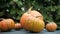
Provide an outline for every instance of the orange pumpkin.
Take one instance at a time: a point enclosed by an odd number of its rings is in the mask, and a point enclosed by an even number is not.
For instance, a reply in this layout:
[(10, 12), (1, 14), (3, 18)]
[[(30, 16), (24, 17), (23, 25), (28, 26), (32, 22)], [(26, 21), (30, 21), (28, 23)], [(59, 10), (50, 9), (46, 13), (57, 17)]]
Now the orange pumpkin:
[(0, 22), (0, 27), (1, 31), (7, 31), (15, 27), (15, 22), (11, 19), (5, 19), (1, 21)]
[(31, 10), (31, 7), (27, 12), (23, 14), (20, 20), (20, 22), (23, 28), (27, 30), (35, 32), (39, 32), (43, 30), (45, 25), (43, 19), (43, 15), (42, 17), (41, 13), (37, 12), (39, 11)]
[(2, 21), (0, 21), (0, 30), (3, 31), (8, 31), (9, 26), (8, 23), (4, 20)]
[(57, 28), (57, 24), (53, 22), (51, 22), (46, 25), (46, 30), (49, 31), (55, 31)]
[(18, 30), (21, 28), (21, 24), (20, 23), (16, 23), (15, 25), (15, 29)]
[(15, 23), (13, 19), (6, 19), (7, 23), (8, 21), (9, 27), (10, 29), (14, 29), (15, 25)]

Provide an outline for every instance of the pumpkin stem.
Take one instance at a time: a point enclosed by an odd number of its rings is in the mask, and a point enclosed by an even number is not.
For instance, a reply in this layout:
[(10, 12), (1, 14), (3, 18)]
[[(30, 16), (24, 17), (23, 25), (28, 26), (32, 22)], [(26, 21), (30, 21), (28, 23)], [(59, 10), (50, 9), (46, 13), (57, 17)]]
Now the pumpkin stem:
[(30, 7), (28, 10), (29, 13), (33, 7)]

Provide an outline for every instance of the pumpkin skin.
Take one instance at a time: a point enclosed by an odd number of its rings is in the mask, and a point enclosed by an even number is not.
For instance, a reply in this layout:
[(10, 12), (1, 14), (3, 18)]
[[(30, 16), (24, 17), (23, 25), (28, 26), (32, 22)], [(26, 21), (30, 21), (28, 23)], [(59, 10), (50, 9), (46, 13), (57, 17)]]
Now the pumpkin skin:
[(34, 10), (31, 11), (29, 8), (29, 11), (28, 11), (22, 15), (21, 20), (20, 18), (20, 22), (23, 28), (30, 31), (35, 32), (39, 32), (43, 30), (45, 25), (43, 20), (43, 16), (38, 12)]
[(6, 19), (6, 21), (7, 21), (9, 25), (9, 29), (14, 29), (15, 25), (15, 23), (13, 19)]
[(0, 22), (0, 27), (1, 31), (8, 31), (14, 28), (15, 26), (15, 22), (11, 19), (5, 19), (1, 21)]
[(57, 28), (57, 24), (53, 22), (51, 22), (46, 25), (46, 30), (52, 32), (56, 30)]
[(34, 10), (26, 12), (28, 13), (32, 16), (40, 19), (41, 20), (43, 20), (43, 15), (42, 17), (41, 13), (37, 12), (39, 11)]
[(16, 23), (15, 25), (15, 29), (18, 30), (21, 28), (21, 24), (20, 23)]
[(9, 26), (7, 22), (4, 20), (0, 22), (0, 30), (3, 31), (8, 31), (9, 30)]

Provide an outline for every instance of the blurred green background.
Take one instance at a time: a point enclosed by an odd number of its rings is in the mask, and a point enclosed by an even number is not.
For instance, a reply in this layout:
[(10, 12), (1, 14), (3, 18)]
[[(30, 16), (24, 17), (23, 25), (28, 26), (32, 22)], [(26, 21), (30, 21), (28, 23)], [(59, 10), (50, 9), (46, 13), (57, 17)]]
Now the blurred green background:
[(29, 8), (32, 6), (34, 7), (32, 9), (36, 10), (41, 13), (44, 17), (44, 20), (46, 24), (48, 20), (49, 21), (55, 21), (53, 22), (57, 23), (58, 27), (59, 30), (60, 28), (60, 0), (0, 0), (0, 18), (11, 18), (15, 20), (17, 22), (19, 22), (20, 18), (24, 12), (26, 12), (28, 9)]

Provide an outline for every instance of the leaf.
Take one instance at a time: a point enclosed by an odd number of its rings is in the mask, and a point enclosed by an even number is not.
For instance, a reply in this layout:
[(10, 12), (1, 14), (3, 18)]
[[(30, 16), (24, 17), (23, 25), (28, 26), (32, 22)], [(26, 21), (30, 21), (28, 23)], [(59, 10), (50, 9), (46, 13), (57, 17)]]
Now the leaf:
[(17, 9), (12, 8), (10, 11), (11, 16), (12, 15), (15, 15), (17, 10)]
[(4, 12), (0, 12), (0, 17), (4, 15)]
[(52, 0), (50, 0), (45, 0), (45, 2), (48, 2)]
[(35, 9), (40, 10), (38, 9), (42, 8), (42, 5), (39, 5), (36, 1), (33, 5)]
[(13, 0), (14, 2), (18, 2), (18, 0)]
[(24, 4), (20, 1), (19, 1), (17, 2), (16, 2), (19, 7), (22, 7), (23, 5)]
[(20, 20), (20, 16), (17, 16), (16, 20)]
[(44, 18), (44, 20), (53, 21), (53, 20), (52, 16), (51, 16), (46, 13), (51, 11), (47, 11), (45, 8), (41, 10), (42, 14)]

